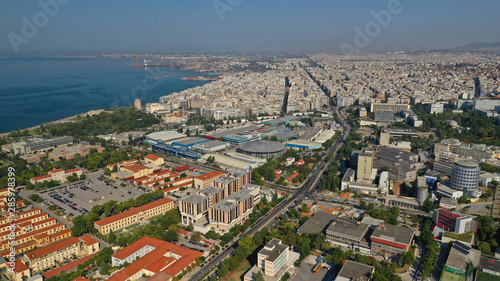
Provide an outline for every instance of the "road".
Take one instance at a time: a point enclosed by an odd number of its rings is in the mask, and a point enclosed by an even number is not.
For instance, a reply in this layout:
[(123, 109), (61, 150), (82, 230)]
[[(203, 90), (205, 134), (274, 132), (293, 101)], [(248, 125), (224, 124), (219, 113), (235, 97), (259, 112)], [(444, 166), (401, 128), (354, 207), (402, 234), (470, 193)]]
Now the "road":
[[(301, 189), (285, 200), (269, 214), (253, 225), (245, 234), (246, 235), (252, 236), (265, 226), (269, 227), (276, 223), (279, 216), (287, 209), (291, 206), (294, 206), (303, 200), (308, 198), (314, 192), (322, 177), (324, 172), (335, 158), (338, 150), (350, 134), (352, 130), (345, 120), (345, 118), (338, 113), (337, 109), (332, 106), (332, 108), (341, 119), (343, 129), (342, 133), (328, 150), (325, 157), (318, 163), (312, 172), (304, 182)], [(189, 278), (192, 280), (200, 280), (204, 274), (214, 267), (216, 267), (238, 247), (237, 243), (241, 236), (234, 242), (235, 243), (221, 251), (220, 254), (215, 257), (210, 261), (198, 272)], [(325, 160), (330, 153), (334, 154), (328, 163)]]

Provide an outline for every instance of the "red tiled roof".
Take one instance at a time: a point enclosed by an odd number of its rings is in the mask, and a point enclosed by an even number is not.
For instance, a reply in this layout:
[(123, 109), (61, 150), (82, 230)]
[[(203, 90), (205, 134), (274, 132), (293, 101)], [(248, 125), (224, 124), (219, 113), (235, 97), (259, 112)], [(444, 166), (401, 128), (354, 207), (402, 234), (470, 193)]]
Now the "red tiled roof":
[[(108, 280), (111, 281), (118, 281), (127, 280), (129, 277), (146, 268), (156, 273), (154, 270), (159, 270), (170, 275), (171, 276), (176, 276), (189, 265), (193, 263), (196, 259), (202, 255), (202, 253), (197, 251), (180, 246), (169, 242), (163, 241), (162, 245), (135, 261), (131, 264), (120, 271), (112, 275)], [(169, 260), (164, 257), (167, 252), (170, 252), (181, 257), (167, 266)], [(165, 269), (161, 270), (162, 264), (166, 266)]]
[(48, 172), (52, 174), (53, 173), (64, 172), (64, 170), (60, 169), (56, 169)]
[[(16, 221), (16, 222), (18, 225), (23, 223), (26, 222), (31, 222), (31, 220), (41, 217), (49, 215), (45, 212), (41, 213), (35, 214), (34, 215), (23, 218)], [(7, 222), (0, 225), (0, 229), (1, 229), (7, 226), (11, 225), (11, 222)]]
[(200, 175), (194, 178), (201, 180), (205, 180), (217, 177), (219, 177), (226, 174), (226, 173), (219, 171), (216, 170), (205, 174)]
[(148, 210), (173, 201), (174, 200), (172, 200), (168, 198), (164, 198), (154, 202), (144, 205), (140, 207), (133, 207), (126, 211), (116, 215), (96, 221), (95, 224), (102, 226), (122, 219)]
[(66, 239), (44, 247), (25, 254), (28, 258), (29, 260), (33, 260), (40, 257), (44, 256), (48, 254), (64, 248), (78, 243), (79, 239), (76, 237), (73, 237)]
[(155, 161), (159, 159), (161, 157), (159, 157), (155, 155), (149, 154), (145, 156), (145, 158)]
[(135, 173), (141, 171), (141, 170), (150, 169), (150, 168), (144, 165), (137, 163), (136, 164), (128, 165), (124, 167), (121, 168), (124, 169), (134, 172), (132, 173)]
[(176, 170), (176, 171), (180, 172), (178, 171), (183, 171), (189, 169), (189, 167), (187, 166), (179, 166), (181, 167), (177, 167)]
[(78, 276), (78, 277), (72, 280), (73, 281), (90, 281), (90, 280), (84, 277), (80, 276)]
[(36, 181), (49, 178), (52, 178), (52, 175), (42, 175), (44, 176), (41, 176), (37, 177), (31, 179), (34, 181)]
[[(46, 278), (50, 278), (57, 275), (64, 270), (66, 272), (77, 267), (80, 264), (82, 264), (94, 256), (94, 254), (90, 255), (72, 262), (65, 265), (57, 268), (53, 270), (47, 272), (42, 275)], [(87, 279), (79, 279), (77, 278), (73, 280), (89, 280)]]
[(168, 257), (162, 256), (161, 257), (150, 265), (146, 267), (146, 270), (154, 272), (158, 272), (164, 269), (169, 266), (176, 261), (176, 259), (172, 257)]
[(339, 196), (344, 199), (348, 199), (350, 197), (351, 193), (347, 192), (344, 193)]
[(285, 181), (290, 182), (296, 177), (300, 174), (299, 173), (298, 171), (296, 172), (286, 179)]
[[(17, 273), (25, 271), (30, 269), (19, 259), (15, 259), (15, 263), (14, 268), (12, 268), (13, 271)], [(11, 267), (9, 263), (7, 263), (7, 267), (9, 268)]]
[(129, 256), (138, 251), (147, 245), (156, 248), (160, 247), (165, 241), (147, 236), (146, 236), (126, 247), (120, 251), (111, 256), (121, 260), (125, 259)]
[(90, 246), (95, 244), (99, 242), (97, 241), (92, 237), (88, 234), (86, 234), (80, 237), (81, 238), (84, 240), (84, 244), (87, 246)]
[(74, 169), (66, 170), (65, 173), (68, 174), (77, 173), (75, 172), (82, 171), (80, 169), (76, 168)]
[(398, 248), (405, 249), (406, 249), (406, 245), (390, 241), (388, 241), (383, 239), (372, 237), (372, 242), (374, 242), (387, 245)]

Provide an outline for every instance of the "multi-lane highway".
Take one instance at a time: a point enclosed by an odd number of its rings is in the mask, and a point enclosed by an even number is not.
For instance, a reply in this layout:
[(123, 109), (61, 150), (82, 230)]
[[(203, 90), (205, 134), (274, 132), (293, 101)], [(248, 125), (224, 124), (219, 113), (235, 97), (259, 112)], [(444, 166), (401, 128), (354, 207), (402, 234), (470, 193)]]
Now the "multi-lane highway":
[[(340, 115), (336, 108), (332, 106), (332, 108), (340, 118), (342, 122), (343, 131), (321, 160), (315, 167), (300, 189), (285, 200), (278, 206), (274, 209), (266, 216), (261, 219), (247, 230), (248, 231), (242, 235), (247, 235), (252, 236), (263, 228), (264, 226), (269, 227), (275, 224), (282, 213), (290, 207), (294, 206), (303, 200), (308, 198), (316, 189), (324, 173), (328, 168), (331, 162), (335, 160), (338, 150), (344, 142), (347, 137), (351, 134), (352, 130), (348, 123), (346, 122), (344, 117)], [(233, 244), (225, 248), (215, 257), (210, 261), (204, 265), (204, 267), (190, 278), (192, 280), (200, 280), (204, 274), (220, 264), (225, 258), (232, 254), (237, 247), (237, 242), (242, 237), (240, 236)], [(326, 157), (333, 152), (333, 156), (328, 163)]]

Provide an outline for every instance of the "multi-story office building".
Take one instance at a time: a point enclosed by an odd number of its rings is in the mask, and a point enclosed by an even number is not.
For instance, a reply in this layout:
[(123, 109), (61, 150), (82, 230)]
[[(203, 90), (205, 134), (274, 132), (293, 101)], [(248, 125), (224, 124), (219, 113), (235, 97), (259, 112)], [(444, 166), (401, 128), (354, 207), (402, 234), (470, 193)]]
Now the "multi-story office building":
[(480, 192), (478, 189), (479, 179), (479, 175), (481, 170), (479, 166), (476, 162), (466, 161), (460, 161), (455, 163), (454, 167), (451, 174), (451, 179), (450, 183), (452, 188), (458, 190), (463, 191), (466, 197), (480, 197)]
[(242, 189), (245, 184), (249, 184), (251, 181), (251, 172), (243, 170), (230, 170), (228, 174), (219, 177), (213, 181), (214, 186), (224, 189), (224, 196), (226, 197), (239, 190)]
[(396, 104), (378, 103), (372, 103), (371, 106), (370, 110), (371, 112), (384, 111), (391, 111), (395, 113), (398, 112), (400, 112), (406, 109), (410, 109), (410, 105), (408, 104)]
[(369, 148), (363, 148), (360, 152), (358, 156), (357, 173), (357, 179), (360, 180), (368, 180), (372, 179), (372, 175), (374, 156), (374, 150)]
[(396, 129), (384, 128), (381, 130), (380, 139), (380, 145), (389, 145), (390, 139), (393, 138), (401, 138), (404, 136), (409, 136), (414, 138), (418, 138), (419, 136), (419, 132), (414, 129)]
[(246, 187), (238, 191), (233, 193), (219, 202), (209, 207), (208, 214), (209, 225), (211, 229), (220, 233), (226, 232), (234, 226), (243, 222), (248, 218), (254, 207), (255, 197), (259, 197), (259, 186), (255, 187)]
[(417, 171), (425, 165), (419, 162), (419, 156), (399, 149), (386, 147), (382, 146), (378, 146), (375, 155), (376, 161), (375, 159), (374, 164), (375, 168), (380, 169), (384, 167), (388, 169), (389, 174), (389, 178), (398, 180), (403, 181), (408, 181), (416, 179)]
[[(454, 156), (456, 158), (464, 158), (476, 160), (485, 160), (499, 158), (500, 154), (498, 151), (498, 147), (494, 146), (487, 146), (483, 144), (473, 144), (460, 142), (458, 139), (443, 139), (440, 143), (436, 143), (434, 148), (434, 152), (437, 158), (450, 158), (450, 156)], [(450, 153), (449, 157), (446, 153)], [(444, 153), (446, 157), (442, 157)]]
[(224, 189), (216, 187), (209, 186), (196, 193), (186, 197), (179, 200), (179, 210), (182, 218), (181, 223), (184, 225), (194, 224), (199, 220), (206, 217), (207, 212), (209, 207), (221, 201), (224, 197)]
[(94, 222), (94, 227), (102, 234), (106, 235), (113, 231), (117, 230), (141, 221), (164, 213), (174, 208), (174, 203), (172, 199), (164, 198), (159, 200), (145, 205), (137, 208), (133, 207), (126, 211), (116, 215)]
[(410, 247), (413, 241), (414, 235), (414, 230), (397, 226), (386, 224), (381, 224), (376, 227), (371, 236), (371, 253), (374, 254), (379, 254), (379, 255), (392, 257), (406, 252)]
[(281, 240), (274, 238), (264, 246), (259, 252), (257, 258), (257, 266), (262, 270), (265, 275), (273, 277), (275, 276), (289, 258), (289, 246), (287, 245), (281, 244)]
[(205, 174), (200, 175), (194, 178), (194, 184), (196, 188), (203, 188), (210, 185), (213, 185), (214, 180), (224, 175), (226, 175), (226, 173), (219, 171), (216, 170), (216, 171), (209, 172)]
[(476, 216), (455, 212), (442, 208), (433, 210), (433, 220), (436, 224), (444, 229), (444, 230), (461, 234), (467, 232), (475, 232), (477, 228), (477, 218)]
[(440, 103), (431, 103), (433, 104), (428, 104), (425, 109), (425, 110), (428, 114), (443, 113), (444, 111), (444, 104)]

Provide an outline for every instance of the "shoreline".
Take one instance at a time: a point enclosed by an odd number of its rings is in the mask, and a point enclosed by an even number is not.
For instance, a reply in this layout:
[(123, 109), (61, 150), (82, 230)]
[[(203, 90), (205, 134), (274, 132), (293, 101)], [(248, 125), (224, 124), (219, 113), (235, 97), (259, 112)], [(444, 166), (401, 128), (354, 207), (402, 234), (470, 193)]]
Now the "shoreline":
[[(75, 119), (86, 115), (93, 116), (91, 115), (99, 114), (104, 111), (106, 110), (104, 109), (99, 109), (95, 110), (90, 110), (90, 111), (71, 116), (60, 119), (57, 120), (44, 123), (30, 127), (22, 129), (16, 130), (14, 131), (23, 131), (27, 130), (31, 131), (38, 128), (42, 125), (51, 125), (61, 123), (65, 123), (70, 122)], [(0, 137), (5, 137), (9, 135), (13, 131), (9, 132), (0, 133)]]

